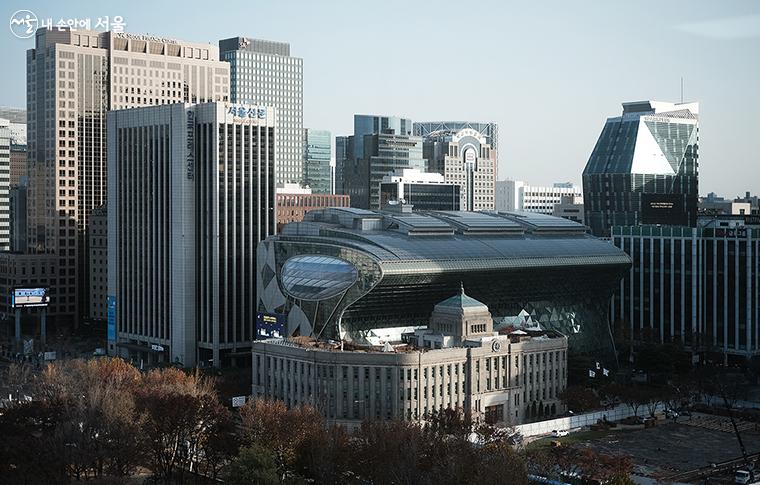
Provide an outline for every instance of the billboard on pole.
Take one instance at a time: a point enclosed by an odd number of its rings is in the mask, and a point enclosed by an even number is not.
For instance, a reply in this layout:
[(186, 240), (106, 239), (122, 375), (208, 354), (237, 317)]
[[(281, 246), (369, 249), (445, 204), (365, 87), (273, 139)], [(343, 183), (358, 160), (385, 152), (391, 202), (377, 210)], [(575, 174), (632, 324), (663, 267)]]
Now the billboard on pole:
[(258, 313), (256, 327), (256, 339), (280, 338), (285, 336), (285, 332), (287, 321), (286, 315), (277, 313)]
[(46, 288), (17, 288), (13, 290), (12, 297), (12, 307), (16, 308), (27, 307), (39, 307), (48, 306), (50, 299)]

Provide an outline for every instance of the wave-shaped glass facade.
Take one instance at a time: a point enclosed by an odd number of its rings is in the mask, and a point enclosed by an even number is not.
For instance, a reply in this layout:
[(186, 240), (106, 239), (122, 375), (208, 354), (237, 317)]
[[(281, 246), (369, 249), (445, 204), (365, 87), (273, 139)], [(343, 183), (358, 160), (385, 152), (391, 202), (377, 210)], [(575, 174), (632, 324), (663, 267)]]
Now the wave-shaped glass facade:
[[(553, 227), (546, 220), (539, 227), (518, 214), (432, 212), (409, 215), (330, 208), (308, 213), (305, 222), (286, 225), (281, 234), (269, 238), (259, 245), (259, 311), (288, 314), (288, 333), (362, 341), (371, 329), (393, 327), (427, 325), (434, 305), (448, 298), (464, 284), (470, 296), (486, 304), (496, 320), (525, 311), (544, 328), (557, 330), (568, 336), (571, 350), (592, 354), (609, 362), (614, 360), (614, 350), (608, 323), (609, 299), (621, 276), (630, 266), (630, 258), (619, 248), (586, 234), (583, 225), (568, 226), (565, 221)], [(289, 261), (304, 255), (334, 258), (348, 263), (357, 270), (356, 280), (342, 291), (307, 301), (296, 298), (288, 288), (293, 273)], [(415, 233), (415, 227), (425, 229), (424, 233)]]

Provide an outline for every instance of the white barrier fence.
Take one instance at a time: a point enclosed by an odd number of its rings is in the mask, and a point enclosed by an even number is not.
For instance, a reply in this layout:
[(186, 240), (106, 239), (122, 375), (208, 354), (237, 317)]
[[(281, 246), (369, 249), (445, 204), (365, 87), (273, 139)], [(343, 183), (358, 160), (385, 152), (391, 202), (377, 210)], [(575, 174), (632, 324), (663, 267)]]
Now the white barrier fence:
[[(599, 420), (603, 420), (605, 416), (608, 421), (617, 421), (635, 415), (629, 406), (622, 404), (608, 410), (603, 410), (590, 413), (570, 416), (543, 421), (524, 424), (515, 426), (515, 429), (525, 437), (537, 436), (551, 433), (554, 430), (568, 430), (596, 424)], [(640, 417), (648, 415), (648, 410), (645, 405), (638, 408)], [(657, 406), (656, 413), (664, 410), (665, 406), (661, 404)]]

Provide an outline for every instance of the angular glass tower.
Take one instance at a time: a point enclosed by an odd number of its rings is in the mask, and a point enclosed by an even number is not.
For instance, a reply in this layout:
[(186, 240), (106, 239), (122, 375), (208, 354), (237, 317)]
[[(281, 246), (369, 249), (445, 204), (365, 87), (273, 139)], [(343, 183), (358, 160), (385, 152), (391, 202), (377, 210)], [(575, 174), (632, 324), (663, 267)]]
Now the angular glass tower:
[(651, 101), (623, 103), (623, 112), (621, 116), (608, 119), (583, 172), (583, 184), (586, 221), (595, 236), (609, 236), (612, 225), (631, 226), (643, 224), (666, 224), (696, 226), (698, 188), (698, 103), (674, 103)]

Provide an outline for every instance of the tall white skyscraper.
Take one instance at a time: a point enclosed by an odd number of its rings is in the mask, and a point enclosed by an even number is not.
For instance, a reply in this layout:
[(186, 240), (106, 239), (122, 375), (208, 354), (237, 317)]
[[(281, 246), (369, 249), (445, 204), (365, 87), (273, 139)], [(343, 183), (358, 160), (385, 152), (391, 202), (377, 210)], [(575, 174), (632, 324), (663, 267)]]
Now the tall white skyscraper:
[(303, 167), (303, 59), (290, 55), (290, 47), (288, 43), (239, 37), (234, 37), (219, 41), (220, 58), (230, 63), (230, 75), (231, 101), (236, 103), (273, 106), (277, 109), (278, 129), (276, 152), (277, 183), (297, 182), (302, 183), (304, 178)]

